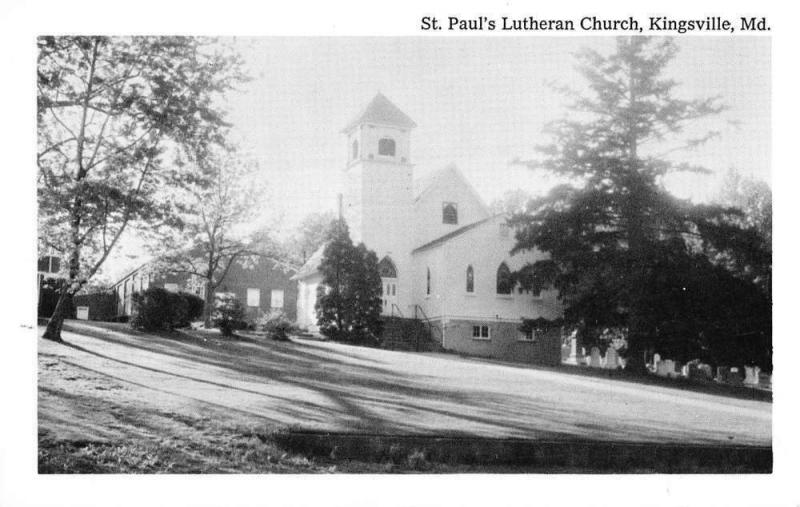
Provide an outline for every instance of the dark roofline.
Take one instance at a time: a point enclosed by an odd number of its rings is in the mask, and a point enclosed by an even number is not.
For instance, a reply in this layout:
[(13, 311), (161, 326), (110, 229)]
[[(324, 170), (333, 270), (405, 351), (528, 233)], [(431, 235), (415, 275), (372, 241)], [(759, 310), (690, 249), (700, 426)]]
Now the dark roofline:
[(443, 243), (453, 238), (461, 235), (481, 225), (504, 214), (496, 214), (484, 219), (462, 227), (424, 244), (412, 250), (412, 254), (425, 250)]

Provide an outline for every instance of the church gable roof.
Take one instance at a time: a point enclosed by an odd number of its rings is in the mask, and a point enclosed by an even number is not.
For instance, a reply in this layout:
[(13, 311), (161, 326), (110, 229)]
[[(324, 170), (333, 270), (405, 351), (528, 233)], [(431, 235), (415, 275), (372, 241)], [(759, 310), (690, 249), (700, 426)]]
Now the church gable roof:
[(474, 188), (455, 165), (451, 164), (437, 171), (425, 175), (414, 180), (414, 201), (418, 201), (427, 193), (438, 186), (448, 189), (452, 188), (456, 184), (460, 184), (464, 186), (469, 194), (471, 194), (482, 209), (488, 214), (488, 208), (486, 204)]
[(439, 246), (451, 240), (456, 237), (460, 236), (473, 230), (484, 224), (500, 217), (505, 217), (505, 214), (498, 214), (464, 226), (428, 242), (412, 250), (412, 255), (422, 251)]
[(412, 128), (416, 127), (416, 123), (395, 105), (385, 96), (379, 92), (359, 115), (358, 115), (342, 130), (345, 132), (349, 131), (356, 126), (365, 123), (373, 123), (383, 125), (395, 126), (403, 128)]

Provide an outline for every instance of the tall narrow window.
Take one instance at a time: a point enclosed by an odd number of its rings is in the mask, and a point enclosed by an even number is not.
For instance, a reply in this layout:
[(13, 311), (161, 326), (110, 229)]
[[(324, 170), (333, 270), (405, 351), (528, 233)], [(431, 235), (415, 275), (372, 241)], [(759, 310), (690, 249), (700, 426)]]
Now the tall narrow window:
[(357, 139), (356, 141), (355, 139), (352, 144), (352, 159), (354, 159), (355, 160), (358, 156), (358, 148), (359, 148)]
[(509, 269), (507, 265), (503, 262), (499, 267), (497, 271), (497, 277), (496, 290), (497, 294), (512, 294), (512, 283), (511, 274)]
[(431, 294), (431, 275), (430, 270), (431, 269), (427, 268), (426, 279), (426, 294), (429, 295)]
[(473, 266), (469, 265), (466, 272), (466, 293), (474, 293), (474, 273)]
[(455, 203), (445, 202), (442, 209), (442, 224), (457, 224), (458, 222), (457, 206)]
[(390, 138), (382, 138), (379, 140), (378, 151), (379, 155), (386, 156), (395, 156), (395, 141)]

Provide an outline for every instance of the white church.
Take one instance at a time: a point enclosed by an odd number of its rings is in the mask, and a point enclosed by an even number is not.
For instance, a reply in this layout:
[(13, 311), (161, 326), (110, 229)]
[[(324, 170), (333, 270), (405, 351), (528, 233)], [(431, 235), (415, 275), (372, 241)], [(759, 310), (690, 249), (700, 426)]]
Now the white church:
[[(554, 290), (535, 294), (511, 283), (510, 273), (542, 256), (540, 252), (509, 253), (516, 242), (503, 214), (492, 214), (480, 196), (455, 166), (443, 168), (423, 178), (415, 178), (411, 155), (411, 135), (416, 123), (380, 92), (358, 116), (344, 128), (347, 146), (347, 161), (342, 171), (343, 187), (341, 206), (354, 243), (362, 242), (377, 254), (383, 283), (383, 315), (424, 320), (438, 332), (430, 334), (443, 349), (465, 354), (516, 361), (556, 364), (560, 361), (561, 336), (559, 331), (523, 333), (519, 330), (522, 319), (556, 319), (563, 312)], [(298, 325), (316, 332), (316, 297), (321, 278), (318, 268), (322, 255), (322, 248), (311, 256), (295, 277), (298, 282), (297, 314)]]

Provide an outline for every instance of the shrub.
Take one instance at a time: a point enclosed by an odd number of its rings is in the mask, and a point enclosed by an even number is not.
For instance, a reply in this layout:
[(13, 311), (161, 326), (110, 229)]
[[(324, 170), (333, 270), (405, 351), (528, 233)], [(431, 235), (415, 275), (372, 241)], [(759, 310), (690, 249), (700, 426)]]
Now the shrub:
[(203, 300), (195, 295), (187, 293), (174, 293), (158, 287), (150, 287), (142, 293), (132, 293), (133, 303), (133, 314), (130, 322), (133, 327), (145, 330), (152, 330), (173, 329), (187, 326), (202, 315), (203, 307)]
[(142, 292), (132, 293), (133, 310), (130, 322), (132, 327), (149, 331), (165, 329), (172, 329), (175, 313), (173, 308), (174, 300), (171, 293), (162, 288), (152, 287)]
[(233, 294), (221, 294), (216, 296), (215, 303), (215, 309), (211, 319), (214, 326), (219, 328), (223, 336), (232, 336), (234, 330), (246, 328), (247, 324), (244, 319), (245, 312), (241, 303)]
[(288, 319), (283, 311), (279, 310), (274, 310), (259, 319), (258, 325), (272, 338), (276, 340), (288, 340), (288, 334), (296, 330), (296, 326)]
[(181, 327), (188, 326), (191, 322), (196, 321), (202, 318), (204, 309), (204, 299), (192, 293), (184, 292), (179, 292), (179, 295), (186, 301), (187, 309), (187, 314), (185, 323)]

